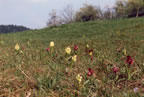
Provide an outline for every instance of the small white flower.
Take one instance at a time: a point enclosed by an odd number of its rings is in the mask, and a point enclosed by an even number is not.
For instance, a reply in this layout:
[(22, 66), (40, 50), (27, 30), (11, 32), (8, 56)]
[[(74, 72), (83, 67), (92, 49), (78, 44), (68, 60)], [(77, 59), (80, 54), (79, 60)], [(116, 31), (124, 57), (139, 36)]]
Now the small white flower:
[(138, 89), (136, 86), (133, 90), (134, 92), (138, 92), (139, 87)]

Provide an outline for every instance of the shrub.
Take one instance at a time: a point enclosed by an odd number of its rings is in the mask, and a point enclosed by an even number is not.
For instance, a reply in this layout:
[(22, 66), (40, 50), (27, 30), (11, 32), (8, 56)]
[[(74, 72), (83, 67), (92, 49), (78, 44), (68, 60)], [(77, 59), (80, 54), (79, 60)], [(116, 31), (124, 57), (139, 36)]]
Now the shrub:
[(80, 9), (77, 13), (76, 11), (75, 21), (89, 21), (99, 19), (101, 16), (101, 9), (97, 7), (93, 7), (95, 6), (85, 4), (81, 9), (80, 7)]

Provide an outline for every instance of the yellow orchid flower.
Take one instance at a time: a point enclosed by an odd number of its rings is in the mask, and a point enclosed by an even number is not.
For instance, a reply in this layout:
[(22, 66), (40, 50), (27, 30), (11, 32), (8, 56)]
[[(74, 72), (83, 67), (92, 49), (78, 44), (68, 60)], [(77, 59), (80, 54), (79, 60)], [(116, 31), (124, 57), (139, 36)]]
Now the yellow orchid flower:
[(54, 47), (54, 42), (52, 40), (50, 43), (50, 47)]
[(93, 52), (90, 52), (89, 55), (92, 56)]
[(79, 83), (80, 84), (82, 80), (82, 77), (79, 73), (76, 77), (76, 78)]
[(66, 53), (69, 54), (71, 53), (71, 48), (69, 47), (68, 46), (65, 50)]
[(76, 62), (77, 60), (77, 55), (74, 55), (72, 58), (73, 62)]
[(123, 50), (124, 55), (127, 55), (127, 52), (125, 48)]
[(17, 52), (20, 48), (18, 42), (15, 46), (15, 50), (17, 50)]
[(89, 45), (87, 43), (86, 47), (89, 48)]

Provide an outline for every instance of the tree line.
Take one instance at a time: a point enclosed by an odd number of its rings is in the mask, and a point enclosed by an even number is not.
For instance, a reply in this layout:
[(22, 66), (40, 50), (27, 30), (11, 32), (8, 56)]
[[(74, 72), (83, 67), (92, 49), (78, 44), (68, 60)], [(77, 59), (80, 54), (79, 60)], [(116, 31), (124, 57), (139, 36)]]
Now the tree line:
[(20, 32), (28, 30), (31, 30), (28, 28), (23, 26), (11, 25), (0, 25), (0, 33), (7, 33)]
[(53, 9), (51, 13), (49, 13), (49, 18), (47, 22), (47, 26), (58, 26), (62, 24), (65, 24), (75, 22), (76, 22), (93, 21), (101, 19), (109, 19), (120, 18), (124, 18), (139, 17), (144, 16), (144, 0), (116, 0), (116, 1), (115, 5), (111, 8), (108, 7), (103, 10), (100, 7), (87, 4), (84, 4), (79, 10), (75, 12), (72, 8), (71, 6), (67, 6), (67, 7), (63, 9), (61, 13), (59, 13), (54, 10)]

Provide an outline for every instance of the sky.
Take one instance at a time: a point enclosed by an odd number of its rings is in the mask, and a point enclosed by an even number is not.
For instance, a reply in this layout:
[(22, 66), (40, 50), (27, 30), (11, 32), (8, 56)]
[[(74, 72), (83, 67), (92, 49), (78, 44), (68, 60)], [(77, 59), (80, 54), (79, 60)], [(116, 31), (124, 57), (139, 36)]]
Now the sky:
[(42, 28), (46, 26), (46, 22), (48, 21), (48, 16), (49, 14), (53, 9), (57, 11), (58, 12), (62, 11), (66, 6), (70, 5), (75, 10), (77, 10), (85, 4), (85, 3), (99, 6), (103, 8), (106, 6), (112, 7), (114, 5), (114, 1), (116, 0), (0, 0), (0, 24), (9, 25), (7, 24), (21, 25), (25, 26), (29, 28), (35, 29), (36, 28)]

